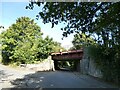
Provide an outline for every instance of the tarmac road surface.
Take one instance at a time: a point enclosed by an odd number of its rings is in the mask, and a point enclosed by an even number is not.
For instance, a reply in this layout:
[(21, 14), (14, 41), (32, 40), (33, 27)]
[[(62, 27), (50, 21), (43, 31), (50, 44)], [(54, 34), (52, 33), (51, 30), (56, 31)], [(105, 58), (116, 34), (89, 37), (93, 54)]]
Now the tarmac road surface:
[(1, 86), (0, 90), (2, 88), (10, 88), (8, 87), (17, 88), (114, 88), (116, 87), (109, 84), (102, 81), (101, 81), (89, 76), (80, 74), (76, 72), (61, 71), (57, 71), (53, 72), (54, 71), (42, 72), (37, 72), (21, 69), (23, 70), (10, 69), (10, 68), (0, 64), (0, 88)]

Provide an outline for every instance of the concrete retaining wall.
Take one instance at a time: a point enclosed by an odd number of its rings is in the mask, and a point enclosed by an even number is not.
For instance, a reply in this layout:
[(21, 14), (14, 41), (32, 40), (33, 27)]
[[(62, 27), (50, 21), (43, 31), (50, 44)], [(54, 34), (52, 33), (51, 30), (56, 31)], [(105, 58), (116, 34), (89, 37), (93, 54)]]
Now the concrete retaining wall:
[(94, 62), (95, 61), (90, 58), (92, 57), (88, 57), (88, 48), (84, 48), (84, 51), (82, 60), (80, 61), (80, 65), (81, 73), (86, 74), (88, 74), (92, 76), (101, 78), (102, 77), (102, 73), (101, 72), (96, 66)]
[(24, 67), (27, 69), (33, 70), (36, 71), (52, 71), (50, 70), (54, 71), (54, 62), (55, 61), (51, 60), (51, 57), (47, 57), (49, 58), (45, 60), (38, 64), (28, 64)]

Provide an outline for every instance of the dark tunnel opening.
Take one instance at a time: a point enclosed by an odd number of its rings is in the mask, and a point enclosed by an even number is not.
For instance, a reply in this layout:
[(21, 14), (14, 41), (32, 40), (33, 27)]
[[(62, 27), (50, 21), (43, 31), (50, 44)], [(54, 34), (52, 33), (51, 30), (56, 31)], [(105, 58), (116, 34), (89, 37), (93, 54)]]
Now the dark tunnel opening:
[(66, 71), (80, 71), (80, 60), (71, 60), (67, 61), (59, 60), (54, 60), (54, 64), (55, 70)]

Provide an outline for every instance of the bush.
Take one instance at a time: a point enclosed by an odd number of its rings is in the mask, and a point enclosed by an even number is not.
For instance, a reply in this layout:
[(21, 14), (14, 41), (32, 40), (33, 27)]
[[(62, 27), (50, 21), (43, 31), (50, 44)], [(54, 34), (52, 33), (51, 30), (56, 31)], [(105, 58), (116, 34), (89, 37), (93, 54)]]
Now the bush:
[(118, 84), (120, 84), (119, 80), (120, 82), (120, 52), (117, 48), (116, 50), (116, 46), (114, 47), (108, 48), (107, 46), (107, 48), (101, 45), (92, 45), (88, 47), (88, 53), (89, 57), (94, 58), (92, 59), (96, 61), (95, 62), (96, 66), (100, 69), (103, 75), (103, 79), (109, 81), (114, 82)]

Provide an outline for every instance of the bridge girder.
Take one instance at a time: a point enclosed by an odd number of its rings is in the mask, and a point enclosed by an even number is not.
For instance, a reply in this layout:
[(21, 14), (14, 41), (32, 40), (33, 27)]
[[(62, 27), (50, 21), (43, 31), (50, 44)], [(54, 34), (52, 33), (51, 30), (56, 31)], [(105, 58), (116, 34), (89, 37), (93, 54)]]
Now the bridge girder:
[(83, 50), (73, 50), (75, 51), (62, 52), (56, 53), (52, 53), (51, 56), (52, 56), (52, 60), (56, 60), (60, 61), (65, 60), (63, 61), (67, 60), (65, 61), (72, 60), (81, 60), (83, 55)]

